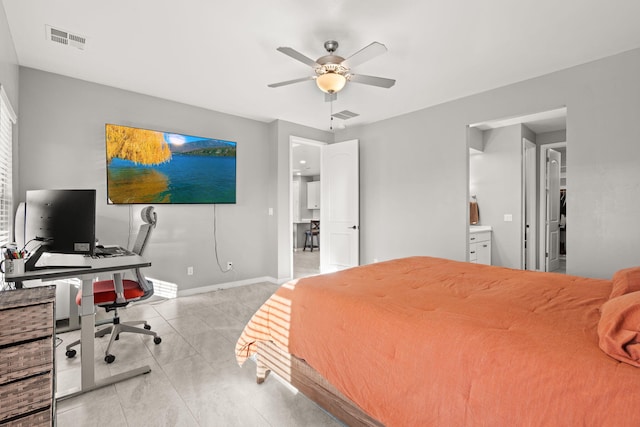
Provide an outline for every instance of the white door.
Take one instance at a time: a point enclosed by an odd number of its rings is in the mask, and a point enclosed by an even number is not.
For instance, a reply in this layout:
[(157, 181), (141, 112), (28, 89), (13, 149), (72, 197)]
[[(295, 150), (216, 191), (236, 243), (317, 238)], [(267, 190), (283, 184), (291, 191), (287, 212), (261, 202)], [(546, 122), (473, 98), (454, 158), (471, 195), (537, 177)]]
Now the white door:
[(546, 256), (546, 271), (556, 271), (559, 267), (560, 219), (560, 186), (561, 154), (557, 151), (550, 148), (547, 152), (546, 181), (547, 194), (546, 198), (547, 210)]
[(321, 159), (321, 204), (322, 208), (320, 214), (320, 269), (321, 273), (331, 272), (359, 265), (359, 169), (358, 140), (353, 140), (322, 146)]

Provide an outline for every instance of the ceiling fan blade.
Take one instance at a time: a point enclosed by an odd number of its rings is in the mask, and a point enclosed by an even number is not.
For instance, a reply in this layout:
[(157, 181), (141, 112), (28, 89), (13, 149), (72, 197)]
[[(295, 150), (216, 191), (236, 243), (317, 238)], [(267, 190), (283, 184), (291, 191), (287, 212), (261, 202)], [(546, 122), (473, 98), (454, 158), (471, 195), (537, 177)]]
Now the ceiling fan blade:
[(288, 47), (278, 47), (277, 50), (309, 66), (314, 67), (319, 66), (315, 61), (301, 53), (292, 48)]
[(342, 64), (349, 68), (352, 68), (386, 52), (387, 50), (386, 46), (378, 42), (374, 42), (369, 45), (363, 48), (344, 60)]
[(350, 80), (352, 82), (380, 87), (386, 88), (390, 88), (395, 84), (395, 80), (386, 78), (372, 76), (352, 74)]
[(307, 76), (309, 77), (305, 77), (286, 81), (275, 83), (269, 84), (268, 87), (270, 87), (274, 88), (282, 86), (301, 82), (314, 79), (314, 76)]

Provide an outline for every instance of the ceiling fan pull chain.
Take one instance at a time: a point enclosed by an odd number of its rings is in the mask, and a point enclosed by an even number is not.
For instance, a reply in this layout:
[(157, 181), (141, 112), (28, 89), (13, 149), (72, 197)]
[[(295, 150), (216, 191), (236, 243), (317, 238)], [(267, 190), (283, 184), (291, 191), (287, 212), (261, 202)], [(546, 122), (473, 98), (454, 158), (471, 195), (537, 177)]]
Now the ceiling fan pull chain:
[(334, 120), (333, 113), (333, 98), (330, 103), (330, 130), (333, 130), (333, 118)]

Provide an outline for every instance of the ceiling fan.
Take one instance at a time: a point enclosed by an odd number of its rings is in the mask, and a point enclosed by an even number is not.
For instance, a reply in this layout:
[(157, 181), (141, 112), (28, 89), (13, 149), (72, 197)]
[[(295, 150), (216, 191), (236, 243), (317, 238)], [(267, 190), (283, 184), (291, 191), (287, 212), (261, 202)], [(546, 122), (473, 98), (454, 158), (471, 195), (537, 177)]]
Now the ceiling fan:
[(358, 74), (352, 72), (352, 68), (386, 52), (387, 48), (379, 42), (374, 42), (358, 51), (346, 59), (335, 54), (338, 47), (338, 41), (330, 40), (323, 44), (328, 53), (314, 61), (310, 58), (290, 47), (279, 47), (277, 50), (313, 68), (314, 75), (267, 85), (273, 88), (315, 79), (318, 87), (325, 93), (325, 101), (331, 101), (337, 99), (337, 92), (343, 89), (347, 81), (386, 88), (390, 88), (395, 84), (395, 80), (386, 78)]

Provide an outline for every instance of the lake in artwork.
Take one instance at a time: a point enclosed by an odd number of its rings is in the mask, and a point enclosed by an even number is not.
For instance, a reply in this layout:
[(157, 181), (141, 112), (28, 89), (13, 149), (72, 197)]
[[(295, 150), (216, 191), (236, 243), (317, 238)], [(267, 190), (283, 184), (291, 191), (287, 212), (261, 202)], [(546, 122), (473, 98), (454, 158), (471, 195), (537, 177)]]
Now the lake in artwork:
[(236, 203), (236, 143), (234, 142), (111, 125), (107, 125), (107, 164), (108, 195), (110, 203), (179, 204)]

